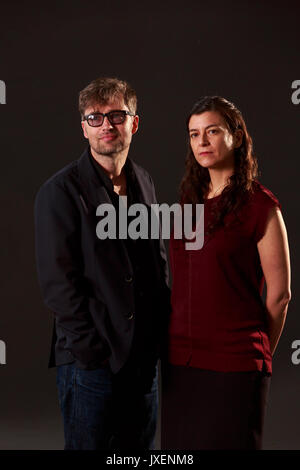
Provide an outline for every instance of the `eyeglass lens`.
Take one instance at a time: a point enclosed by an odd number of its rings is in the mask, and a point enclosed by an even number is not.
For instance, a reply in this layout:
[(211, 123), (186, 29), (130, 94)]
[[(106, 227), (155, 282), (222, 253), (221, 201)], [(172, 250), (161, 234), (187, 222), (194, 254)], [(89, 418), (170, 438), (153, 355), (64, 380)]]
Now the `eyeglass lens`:
[[(126, 115), (127, 114), (123, 111), (112, 111), (107, 114), (108, 121), (112, 124), (120, 124), (124, 122)], [(94, 127), (103, 125), (104, 117), (101, 113), (96, 113), (91, 115), (90, 116), (87, 120), (89, 125)]]

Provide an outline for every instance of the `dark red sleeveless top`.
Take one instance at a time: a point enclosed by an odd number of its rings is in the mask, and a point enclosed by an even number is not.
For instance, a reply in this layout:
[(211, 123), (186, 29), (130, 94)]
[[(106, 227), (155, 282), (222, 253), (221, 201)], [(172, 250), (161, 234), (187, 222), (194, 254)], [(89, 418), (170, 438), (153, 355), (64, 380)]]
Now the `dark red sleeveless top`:
[[(264, 363), (268, 372), (272, 373), (272, 359), (267, 331), (266, 312), (262, 296), (264, 279), (256, 243), (263, 237), (269, 210), (275, 206), (281, 207), (277, 198), (258, 182), (254, 191), (240, 213), (240, 224), (218, 229), (210, 236), (205, 236), (203, 248), (196, 250), (186, 250), (184, 240), (170, 239), (170, 261), (173, 278), (172, 295), (172, 311), (169, 334), (169, 359), (171, 364), (184, 365), (217, 371), (240, 371), (261, 370)], [(212, 215), (212, 208), (217, 205), (222, 195), (205, 201), (204, 210), (205, 231)]]

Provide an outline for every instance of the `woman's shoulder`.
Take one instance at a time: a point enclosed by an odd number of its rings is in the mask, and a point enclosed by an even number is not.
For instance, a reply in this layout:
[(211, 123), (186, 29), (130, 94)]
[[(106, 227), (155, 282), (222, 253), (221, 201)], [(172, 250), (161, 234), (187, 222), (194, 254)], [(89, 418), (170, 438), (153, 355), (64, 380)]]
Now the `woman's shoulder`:
[(267, 207), (265, 206), (270, 207), (277, 206), (281, 209), (281, 205), (278, 199), (271, 190), (267, 188), (263, 185), (257, 180), (256, 179), (253, 185), (253, 190), (250, 196), (250, 201), (252, 204)]

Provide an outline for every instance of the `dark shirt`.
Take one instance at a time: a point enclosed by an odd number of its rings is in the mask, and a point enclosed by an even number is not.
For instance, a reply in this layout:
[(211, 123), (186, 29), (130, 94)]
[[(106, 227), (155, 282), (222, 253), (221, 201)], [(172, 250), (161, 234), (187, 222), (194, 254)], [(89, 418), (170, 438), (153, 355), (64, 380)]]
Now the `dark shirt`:
[[(158, 306), (155, 297), (155, 287), (152, 280), (156, 278), (155, 266), (153, 257), (154, 255), (150, 239), (143, 239), (139, 238), (135, 240), (128, 237), (128, 238), (121, 241), (125, 243), (130, 261), (133, 269), (133, 278), (135, 306), (135, 329), (131, 351), (130, 360), (135, 362), (156, 359), (157, 353), (157, 322), (156, 314)], [(126, 178), (127, 196), (127, 208), (136, 203), (144, 203), (140, 189), (133, 169), (128, 158), (125, 163), (124, 168)], [(98, 162), (89, 154), (93, 165), (102, 183), (105, 187), (116, 211), (116, 220), (118, 222), (119, 202), (120, 196), (114, 191), (112, 181)], [(150, 234), (150, 214), (148, 210), (148, 225)], [(128, 226), (135, 217), (128, 216)], [(117, 239), (118, 237), (118, 223), (117, 224)]]

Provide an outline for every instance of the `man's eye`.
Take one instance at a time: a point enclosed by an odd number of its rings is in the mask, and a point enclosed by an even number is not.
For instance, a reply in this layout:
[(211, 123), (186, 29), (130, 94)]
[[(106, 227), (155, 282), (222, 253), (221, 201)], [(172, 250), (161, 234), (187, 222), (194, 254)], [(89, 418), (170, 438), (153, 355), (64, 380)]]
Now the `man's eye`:
[(210, 129), (208, 132), (212, 134), (216, 134), (218, 132), (217, 129)]

